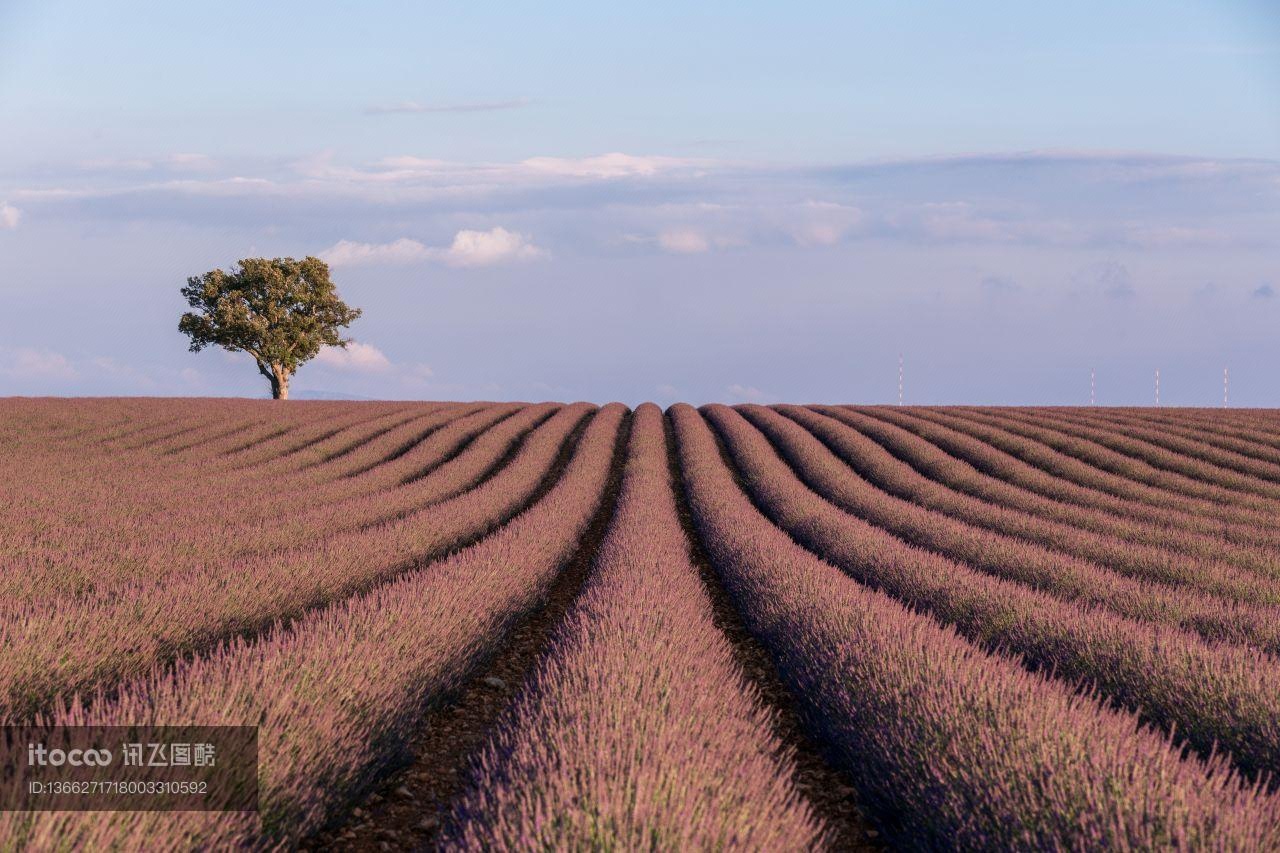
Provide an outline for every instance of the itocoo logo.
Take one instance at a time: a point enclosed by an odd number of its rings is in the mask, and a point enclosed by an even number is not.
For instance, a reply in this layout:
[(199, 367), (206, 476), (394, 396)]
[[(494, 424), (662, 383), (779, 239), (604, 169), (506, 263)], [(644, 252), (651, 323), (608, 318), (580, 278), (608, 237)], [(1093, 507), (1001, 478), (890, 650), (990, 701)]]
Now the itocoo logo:
[(64, 750), (56, 748), (48, 749), (45, 745), (28, 743), (28, 766), (51, 766), (60, 767), (64, 765), (77, 766), (106, 766), (112, 763), (112, 753), (106, 749), (78, 749)]

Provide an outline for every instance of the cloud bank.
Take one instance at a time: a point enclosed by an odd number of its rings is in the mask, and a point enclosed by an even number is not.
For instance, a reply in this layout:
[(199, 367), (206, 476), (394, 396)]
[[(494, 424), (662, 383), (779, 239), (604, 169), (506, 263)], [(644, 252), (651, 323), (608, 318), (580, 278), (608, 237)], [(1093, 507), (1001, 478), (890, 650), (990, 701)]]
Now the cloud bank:
[[(0, 176), (0, 287), (0, 393), (263, 393), (254, 370), (213, 357), (188, 357), (174, 329), (182, 276), (248, 256), (321, 254), (339, 268), (343, 296), (364, 309), (351, 350), (326, 353), (300, 373), (301, 388), (378, 397), (645, 399), (661, 384), (690, 399), (896, 400), (896, 353), (906, 351), (911, 402), (1079, 402), (1079, 365), (1098, 368), (1100, 401), (1146, 400), (1120, 394), (1122, 370), (1143, 395), (1157, 359), (1171, 395), (1211, 386), (1228, 363), (1243, 402), (1256, 364), (1256, 403), (1275, 404), (1264, 367), (1280, 357), (1275, 271), (1280, 251), (1280, 162), (1092, 152), (1049, 152), (802, 166), (698, 160), (641, 152), (469, 162), (437, 158), (428, 150), (399, 150), (355, 161), (330, 152), (233, 161), (141, 152), (136, 161), (53, 164)], [(411, 288), (397, 268), (417, 264), (437, 267)], [(95, 315), (107, 297), (121, 319), (106, 331)]]
[(535, 245), (526, 235), (510, 231), (501, 227), (495, 227), (487, 231), (461, 230), (456, 233), (450, 247), (431, 247), (408, 237), (384, 244), (365, 243), (343, 240), (320, 253), (320, 257), (335, 267), (384, 264), (399, 265), (435, 261), (456, 267), (479, 267), (545, 258), (548, 252)]
[(664, 172), (696, 166), (706, 162), (691, 159), (660, 156), (637, 156), (614, 152), (598, 156), (579, 158), (534, 157), (525, 160), (520, 164), (533, 172), (562, 177), (585, 178), (617, 178), (641, 176), (648, 177)]
[[(290, 226), (301, 236), (337, 231), (324, 245), (338, 264), (439, 262), (455, 266), (476, 266), (625, 245), (671, 254), (701, 254), (713, 249), (786, 244), (805, 249), (822, 249), (852, 242), (892, 241), (912, 245), (985, 245), (1176, 250), (1191, 248), (1257, 248), (1279, 244), (1280, 162), (1078, 152), (1050, 152), (861, 163), (834, 167), (784, 167), (618, 152), (582, 157), (539, 156), (506, 163), (452, 161), (407, 153), (347, 164), (330, 151), (281, 162), (219, 164), (197, 155), (170, 155), (100, 166), (96, 172), (47, 170), (40, 178), (0, 187), (0, 197), (8, 198), (0, 224), (13, 228), (19, 212), (115, 222), (169, 220), (197, 226)], [(435, 246), (410, 236), (388, 242), (370, 238), (410, 227), (456, 234), (452, 246)], [(549, 223), (565, 243), (536, 246), (525, 234), (545, 232)], [(497, 220), (502, 229), (476, 227)]]
[(76, 378), (79, 374), (76, 368), (68, 358), (57, 352), (44, 348), (23, 347), (9, 353), (0, 362), (0, 372), (12, 378), (19, 379), (64, 380)]

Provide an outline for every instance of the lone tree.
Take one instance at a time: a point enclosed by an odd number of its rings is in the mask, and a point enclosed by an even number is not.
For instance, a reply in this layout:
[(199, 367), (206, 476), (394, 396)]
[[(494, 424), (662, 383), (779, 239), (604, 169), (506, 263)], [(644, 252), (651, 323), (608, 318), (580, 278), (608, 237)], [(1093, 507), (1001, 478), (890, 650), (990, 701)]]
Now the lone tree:
[(195, 311), (182, 314), (178, 330), (190, 336), (192, 353), (215, 344), (232, 351), (244, 351), (255, 358), (259, 372), (269, 380), (274, 399), (287, 399), (289, 382), (299, 365), (315, 357), (323, 346), (345, 347), (350, 341), (338, 332), (359, 317), (362, 312), (345, 304), (339, 297), (326, 263), (314, 256), (298, 260), (287, 258), (242, 260), (230, 273), (217, 268), (198, 277), (191, 277), (181, 292)]

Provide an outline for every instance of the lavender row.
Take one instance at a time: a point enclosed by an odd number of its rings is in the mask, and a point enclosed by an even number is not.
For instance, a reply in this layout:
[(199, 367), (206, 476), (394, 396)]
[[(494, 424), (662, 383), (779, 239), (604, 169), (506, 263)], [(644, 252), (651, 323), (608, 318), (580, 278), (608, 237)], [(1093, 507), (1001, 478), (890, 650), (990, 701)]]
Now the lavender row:
[[(204, 569), (242, 553), (262, 549), (263, 540), (287, 547), (317, 546), (338, 531), (319, 524), (296, 539), (287, 538), (287, 520), (307, 504), (306, 497), (325, 490), (318, 481), (290, 486), (268, 474), (248, 483), (232, 478), (211, 477), (197, 500), (165, 494), (157, 468), (125, 469), (95, 467), (91, 472), (65, 473), (53, 463), (36, 463), (28, 476), (38, 487), (43, 479), (53, 481), (38, 499), (29, 497), (5, 513), (9, 522), (0, 538), (5, 555), (5, 570), (0, 576), (0, 612), (25, 612), (32, 603), (57, 601), (67, 608), (118, 595), (121, 589), (137, 583), (156, 585), (173, 576)], [(170, 475), (190, 492), (195, 471), (185, 468)], [(345, 480), (345, 490), (329, 495), (330, 500), (362, 489), (356, 484)], [(247, 529), (236, 529), (234, 520), (246, 512), (251, 521)], [(58, 462), (73, 465), (74, 456)], [(286, 501), (292, 512), (281, 510)]]
[[(1121, 504), (1132, 502), (1131, 515), (1143, 517), (1148, 507), (1180, 513), (1179, 520), (1200, 515), (1207, 524), (1221, 524), (1224, 537), (1265, 523), (1270, 516), (1263, 510), (1226, 506), (1207, 498), (1168, 490), (1150, 482), (1136, 480), (1117, 472), (1113, 467), (1126, 464), (1123, 459), (1101, 447), (1082, 449), (1063, 437), (1041, 431), (1040, 436), (1056, 443), (1056, 448), (1039, 440), (1036, 431), (1026, 428), (1015, 431), (1000, 424), (963, 417), (951, 410), (913, 409), (912, 415), (978, 440), (1058, 480), (1063, 488), (1074, 486), (1087, 491), (1074, 491), (1067, 500), (1082, 502), (1081, 495), (1093, 491), (1114, 497)], [(998, 464), (992, 468), (983, 467), (984, 472), (1003, 479), (1023, 475), (1011, 467)], [(861, 412), (890, 419), (895, 414), (885, 410)], [(1021, 482), (1028, 487), (1041, 492), (1043, 485)], [(976, 458), (965, 455), (966, 460), (982, 465)]]
[[(216, 443), (197, 452), (185, 452), (172, 457), (148, 450), (96, 452), (90, 447), (60, 447), (47, 445), (37, 432), (33, 432), (18, 453), (0, 461), (25, 501), (70, 503), (74, 500), (90, 504), (108, 519), (117, 515), (130, 515), (132, 521), (144, 522), (148, 517), (159, 520), (166, 509), (171, 516), (192, 504), (206, 512), (224, 511), (236, 506), (235, 502), (191, 501), (192, 477), (207, 477), (206, 486), (234, 482), (238, 485), (252, 482), (255, 478), (267, 482), (279, 472), (264, 465), (233, 472), (221, 466), (226, 449)], [(64, 468), (69, 465), (78, 465), (84, 476), (68, 480)]]
[[(1191, 588), (1139, 581), (1112, 570), (1105, 564), (1093, 563), (971, 526), (967, 517), (953, 518), (885, 493), (845, 464), (844, 449), (856, 443), (846, 429), (818, 415), (795, 413), (797, 424), (768, 409), (741, 407), (740, 412), (769, 438), (808, 487), (836, 506), (887, 531), (906, 542), (937, 553), (994, 576), (1021, 583), (1067, 601), (1104, 608), (1136, 620), (1174, 626), (1210, 640), (1252, 645), (1274, 655), (1280, 651), (1280, 607), (1247, 604), (1206, 595)], [(800, 426), (803, 422), (821, 436), (832, 426), (830, 447)], [(717, 423), (722, 419), (718, 409), (708, 409), (708, 418)]]
[(1039, 417), (1009, 412), (961, 410), (960, 416), (998, 425), (1028, 436), (1112, 473), (1174, 493), (1211, 501), (1225, 508), (1239, 508), (1272, 513), (1278, 508), (1275, 499), (1280, 493), (1280, 485), (1273, 488), (1261, 483), (1257, 492), (1237, 488), (1223, 481), (1234, 479), (1220, 469), (1186, 458), (1166, 449), (1147, 445), (1117, 432), (1095, 429), (1076, 424), (1066, 425)]
[(672, 407), (691, 506), (705, 545), (751, 631), (770, 650), (812, 727), (879, 815), (891, 844), (916, 849), (1268, 849), (1280, 842), (1280, 803), (1255, 788), (1247, 787), (1218, 760), (1208, 763), (1180, 756), (1162, 736), (1143, 729), (1134, 716), (1109, 709), (1007, 659), (980, 652), (949, 629), (860, 584), (798, 546), (756, 510), (733, 479), (705, 422), (688, 406)]
[[(216, 532), (228, 541), (201, 543), (197, 546), (207, 571), (217, 559), (237, 559), (307, 543), (306, 548), (322, 545), (326, 538), (388, 522), (457, 496), (491, 477), (534, 429), (561, 408), (558, 404), (537, 404), (517, 408), (496, 406), (447, 423), (400, 455), (355, 476), (306, 486), (309, 501), (280, 515), (276, 523), (264, 527), (256, 517), (236, 523), (227, 519)], [(166, 571), (157, 565), (155, 572)]]
[(1276, 449), (1280, 449), (1280, 424), (1274, 410), (1266, 409), (1217, 408), (1139, 409), (1132, 407), (1119, 407), (1114, 410), (1123, 415), (1141, 415), (1151, 423), (1175, 423), (1201, 428), (1215, 435), (1237, 438)]
[[(1219, 558), (1238, 566), (1269, 572), (1280, 559), (1280, 535), (1245, 525), (1228, 526), (1197, 515), (1150, 507), (1071, 483), (1029, 465), (989, 445), (937, 423), (885, 411), (878, 418), (840, 407), (779, 407), (789, 417), (805, 417), (806, 426), (836, 420), (882, 446), (899, 464), (900, 471), (918, 471), (934, 492), (943, 487), (983, 502), (1106, 536), (1119, 542), (1153, 546), (1199, 557)], [(908, 497), (904, 474), (879, 484), (897, 494)], [(934, 501), (922, 491), (912, 488), (913, 500)], [(812, 421), (816, 415), (826, 416), (820, 421)]]
[(46, 721), (67, 724), (259, 724), (260, 813), (70, 812), (0, 813), (0, 836), (19, 847), (71, 849), (286, 849), (349, 808), (404, 747), (424, 711), (458, 688), (482, 660), (501, 647), (515, 621), (536, 607), (561, 565), (571, 556), (601, 501), (624, 409), (613, 404), (594, 416), (562, 477), (541, 501), (478, 544), (371, 592), (312, 613), (256, 643), (233, 642), (212, 653), (122, 685), (111, 695), (99, 694), (89, 707), (61, 708)]
[(447, 848), (515, 851), (537, 849), (809, 850), (819, 842), (818, 827), (790, 785), (790, 769), (754, 692), (744, 683), (725, 638), (713, 623), (711, 606), (689, 554), (672, 493), (661, 410), (648, 403), (635, 411), (623, 485), (613, 519), (588, 582), (536, 673), (493, 734), (456, 809)]
[(1029, 667), (1049, 671), (1068, 684), (1086, 683), (1120, 706), (1140, 711), (1143, 717), (1206, 755), (1226, 749), (1236, 767), (1254, 776), (1280, 768), (1280, 669), (1275, 658), (1251, 648), (1208, 642), (1184, 631), (1124, 618), (1102, 609), (1067, 602), (1028, 587), (976, 571), (937, 554), (908, 545), (887, 532), (841, 510), (805, 486), (758, 431), (732, 409), (722, 409), (717, 425), (754, 498), (782, 529), (859, 580), (949, 624), (981, 646), (1018, 653)]
[(1100, 416), (1092, 412), (1079, 413), (1068, 410), (1051, 413), (1054, 421), (1071, 427), (1082, 426), (1142, 441), (1144, 452), (1169, 453), (1176, 470), (1183, 471), (1190, 476), (1230, 486), (1236, 482), (1246, 491), (1262, 490), (1267, 493), (1280, 483), (1280, 456), (1274, 449), (1256, 445), (1247, 441), (1236, 442), (1216, 436), (1208, 429), (1187, 429), (1175, 423), (1153, 423), (1147, 419), (1113, 413)]
[(1135, 424), (1148, 429), (1155, 429), (1214, 448), (1275, 465), (1280, 465), (1280, 435), (1223, 422), (1220, 409), (1218, 419), (1191, 412), (1181, 412), (1171, 417), (1157, 410), (1149, 414), (1139, 414), (1131, 410), (1120, 409), (1090, 412), (1088, 422), (1104, 424)]
[(478, 488), (392, 522), (327, 539), (316, 548), (304, 547), (213, 566), (220, 571), (196, 570), (167, 577), (162, 584), (141, 581), (106, 598), (70, 608), (53, 601), (47, 607), (35, 604), (0, 621), (0, 641), (9, 652), (0, 661), (0, 715), (24, 715), (45, 706), (53, 697), (91, 689), (150, 669), (154, 664), (204, 649), (230, 636), (261, 631), (276, 620), (287, 619), (382, 582), (474, 540), (505, 522), (534, 498), (573, 432), (594, 407), (579, 404), (566, 407), (537, 429), (509, 465)]
[[(1076, 597), (1100, 591), (1098, 583), (1118, 592), (1184, 600), (1184, 606), (1193, 606), (1201, 598), (1208, 609), (1196, 608), (1198, 612), (1220, 614), (1223, 618), (1215, 628), (1213, 619), (1199, 623), (1195, 630), (1208, 630), (1214, 638), (1237, 634), (1231, 626), (1254, 606), (1269, 649), (1279, 635), (1269, 625), (1280, 625), (1280, 578), (1243, 570), (1221, 560), (1185, 556), (1155, 546), (1130, 544), (957, 493), (918, 474), (879, 445), (842, 424), (806, 410), (786, 408), (794, 423), (769, 410), (745, 406), (741, 412), (780, 446), (791, 463), (809, 462), (815, 473), (800, 469), (806, 483), (821, 475), (828, 486), (817, 490), (846, 509), (912, 543), (947, 554), (987, 572), (1027, 579), (1036, 578)], [(797, 442), (812, 449), (806, 452), (792, 449)], [(1238, 613), (1232, 604), (1246, 604), (1245, 611)]]
[[(228, 564), (282, 549), (319, 550), (334, 536), (386, 522), (463, 492), (492, 470), (517, 436), (554, 411), (556, 407), (528, 407), (489, 440), (477, 441), (456, 459), (451, 456), (496, 421), (510, 417), (515, 408), (493, 407), (460, 419), (446, 411), (425, 420), (440, 427), (395, 460), (382, 463), (359, 476), (328, 483), (314, 481), (291, 484), (266, 473), (249, 483), (221, 478), (184, 512), (164, 510), (174, 501), (144, 488), (118, 496), (108, 509), (91, 500), (54, 500), (47, 509), (62, 516), (57, 524), (26, 510), (14, 514), (14, 526), (38, 527), (39, 535), (9, 548), (8, 571), (0, 577), (0, 611), (24, 610), (29, 602), (70, 598), (63, 606), (80, 606), (112, 595), (131, 583), (163, 584), (168, 578), (194, 571), (225, 573)], [(432, 466), (430, 475), (398, 488), (387, 487), (409, 477), (424, 462)], [(148, 517), (144, 510), (159, 503), (158, 518)], [(217, 512), (213, 507), (226, 504), (239, 509)], [(190, 471), (181, 476), (189, 483)]]

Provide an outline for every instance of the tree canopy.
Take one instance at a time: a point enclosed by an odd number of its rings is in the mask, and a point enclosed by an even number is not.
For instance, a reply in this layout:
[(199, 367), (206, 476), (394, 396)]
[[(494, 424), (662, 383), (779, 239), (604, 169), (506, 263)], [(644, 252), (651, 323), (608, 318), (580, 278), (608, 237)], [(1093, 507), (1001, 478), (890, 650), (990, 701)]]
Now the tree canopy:
[(190, 351), (197, 352), (212, 344), (247, 353), (255, 359), (260, 373), (271, 382), (273, 398), (284, 399), (288, 397), (288, 383), (298, 366), (315, 357), (324, 346), (344, 347), (351, 341), (339, 332), (362, 314), (342, 301), (331, 278), (327, 263), (315, 257), (307, 257), (299, 261), (292, 258), (256, 258), (240, 260), (237, 268), (227, 272), (219, 268), (189, 279), (181, 291), (193, 311), (182, 314), (178, 330), (191, 338)]

